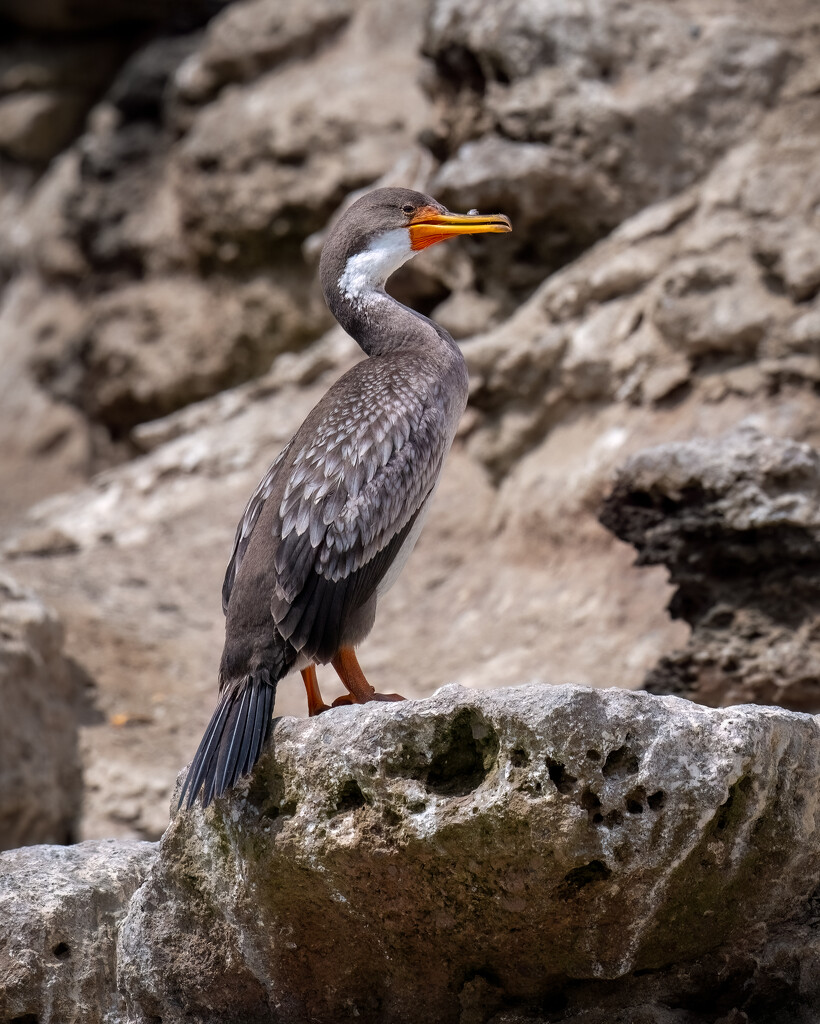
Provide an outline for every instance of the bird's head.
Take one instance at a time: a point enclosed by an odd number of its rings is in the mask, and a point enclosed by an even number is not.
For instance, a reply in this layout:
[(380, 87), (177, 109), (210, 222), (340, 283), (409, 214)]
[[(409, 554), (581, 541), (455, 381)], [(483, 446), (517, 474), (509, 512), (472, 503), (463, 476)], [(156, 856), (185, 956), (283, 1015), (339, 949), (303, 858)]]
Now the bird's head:
[(481, 215), (474, 211), (467, 214), (452, 214), (429, 195), (403, 188), (382, 188), (367, 193), (348, 208), (331, 231), (323, 249), (320, 272), (326, 296), (335, 289), (351, 301), (360, 301), (365, 293), (381, 288), (389, 276), (417, 252), (434, 244), (465, 234), (509, 232), (512, 228), (508, 217), (502, 214)]

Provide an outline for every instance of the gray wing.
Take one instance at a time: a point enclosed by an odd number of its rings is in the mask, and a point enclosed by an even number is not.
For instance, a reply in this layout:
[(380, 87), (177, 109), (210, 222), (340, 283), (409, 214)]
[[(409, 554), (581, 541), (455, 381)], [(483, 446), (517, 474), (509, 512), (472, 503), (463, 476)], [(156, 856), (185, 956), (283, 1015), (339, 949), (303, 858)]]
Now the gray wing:
[(365, 393), (346, 402), (336, 402), (320, 425), (310, 445), (297, 453), (273, 528), (279, 537), (275, 558), (276, 581), (270, 607), (278, 631), (301, 653), (324, 662), (339, 648), (349, 614), (367, 602), (381, 582), (435, 485), (451, 440), (445, 415), (434, 396), (426, 403), (408, 385), (381, 381), (376, 395)]
[(253, 530), (259, 518), (263, 505), (272, 492), (277, 472), (279, 468), (293, 444), (295, 439), (291, 439), (272, 464), (247, 503), (236, 531), (233, 548), (224, 578), (222, 590), (222, 601), (223, 613), (227, 614), (229, 599), (241, 564), (250, 541)]

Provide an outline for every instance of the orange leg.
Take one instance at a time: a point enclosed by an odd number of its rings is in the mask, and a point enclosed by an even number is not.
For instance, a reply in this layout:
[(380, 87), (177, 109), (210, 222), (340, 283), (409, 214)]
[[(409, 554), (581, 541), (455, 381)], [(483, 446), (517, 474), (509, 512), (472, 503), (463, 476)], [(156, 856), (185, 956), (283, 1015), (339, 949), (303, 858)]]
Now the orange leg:
[(333, 703), (333, 707), (354, 703), (361, 704), (373, 701), (397, 701), (406, 699), (398, 694), (385, 694), (377, 693), (367, 680), (357, 660), (354, 649), (350, 647), (340, 649), (332, 660), (332, 664), (342, 682), (348, 690), (349, 694), (336, 699)]
[(329, 709), (328, 705), (324, 704), (318, 685), (315, 665), (311, 664), (300, 672), (306, 689), (308, 705), (308, 713), (310, 717), (314, 717), (320, 713)]

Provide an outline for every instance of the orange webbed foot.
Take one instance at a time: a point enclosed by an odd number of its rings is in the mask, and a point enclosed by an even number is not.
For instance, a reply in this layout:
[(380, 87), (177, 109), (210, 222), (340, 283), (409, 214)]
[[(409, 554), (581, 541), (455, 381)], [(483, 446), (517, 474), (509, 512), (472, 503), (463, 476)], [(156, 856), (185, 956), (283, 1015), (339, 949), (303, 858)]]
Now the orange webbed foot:
[(359, 665), (353, 647), (341, 648), (332, 660), (332, 664), (339, 677), (349, 692), (349, 696), (339, 698), (332, 703), (334, 707), (352, 703), (363, 704), (373, 701), (390, 702), (405, 700), (403, 696), (395, 693), (385, 694), (376, 692), (367, 680)]

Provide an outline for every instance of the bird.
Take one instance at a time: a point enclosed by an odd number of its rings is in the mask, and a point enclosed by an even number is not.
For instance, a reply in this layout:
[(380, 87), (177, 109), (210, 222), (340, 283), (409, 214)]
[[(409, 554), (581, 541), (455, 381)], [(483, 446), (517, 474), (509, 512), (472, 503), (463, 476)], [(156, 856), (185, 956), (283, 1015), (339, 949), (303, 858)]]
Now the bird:
[(320, 257), (319, 275), (324, 298), (333, 316), (367, 355), (331, 386), (276, 458), (250, 498), (239, 522), (222, 589), (225, 641), (219, 671), (219, 701), (187, 772), (178, 806), (208, 805), (253, 769), (270, 735), (276, 684), (293, 670), (302, 672), (310, 717), (328, 710), (318, 687), (316, 666), (330, 663), (349, 692), (332, 705), (404, 700), (399, 694), (376, 693), (360, 667), (354, 649), (373, 628), (378, 599), (394, 584), (418, 538), (467, 401), (468, 375), (461, 351), (445, 328), (388, 295), (384, 286), (390, 275), (421, 250), (464, 234), (509, 232), (513, 227), (506, 215), (453, 214), (429, 195), (394, 186), (372, 190), (347, 207), (330, 230)]

